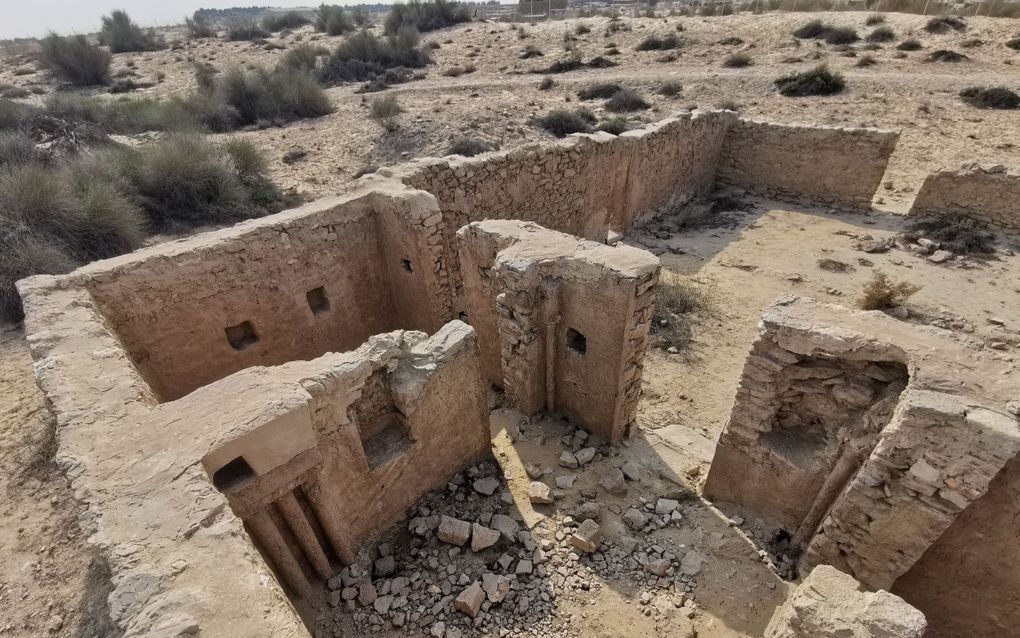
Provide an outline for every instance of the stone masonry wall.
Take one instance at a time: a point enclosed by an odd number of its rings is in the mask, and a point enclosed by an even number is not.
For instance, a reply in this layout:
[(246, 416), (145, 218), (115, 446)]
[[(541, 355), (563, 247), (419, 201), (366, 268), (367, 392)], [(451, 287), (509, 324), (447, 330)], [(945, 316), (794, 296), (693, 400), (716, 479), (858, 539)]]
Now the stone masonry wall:
[[(764, 313), (760, 335), (743, 374), (729, 422), (721, 435), (704, 490), (708, 498), (742, 504), (791, 531), (807, 526), (797, 538), (805, 549), (802, 561), (807, 567), (827, 563), (851, 574), (872, 588), (888, 588), (903, 575), (963, 512), (986, 493), (994, 477), (1020, 452), (1020, 422), (1009, 408), (1014, 393), (1003, 363), (991, 358), (967, 340), (936, 329), (905, 324), (877, 312), (852, 311), (803, 299), (784, 297)], [(801, 437), (787, 436), (781, 449), (769, 439), (783, 424), (780, 410), (787, 386), (776, 383), (781, 370), (808, 357), (869, 363), (897, 362), (907, 368), (909, 379), (887, 424), (877, 420), (878, 436), (873, 448), (854, 451), (850, 435), (842, 445), (854, 453), (818, 469), (828, 477), (810, 509), (800, 504), (807, 486), (793, 469), (805, 465), (814, 444), (809, 420), (799, 426)], [(853, 386), (834, 385), (830, 397), (857, 391)], [(884, 372), (866, 372), (874, 379)]]
[(807, 200), (826, 205), (854, 208), (869, 208), (886, 170), (889, 158), (898, 140), (899, 133), (872, 129), (789, 125), (740, 119), (728, 129), (716, 175), (718, 186), (743, 189), (779, 200)]
[(927, 176), (917, 194), (910, 211), (911, 216), (930, 215), (959, 214), (1012, 230), (1020, 230), (1020, 174), (1007, 172), (1002, 166), (982, 167), (971, 163), (958, 170), (940, 171)]

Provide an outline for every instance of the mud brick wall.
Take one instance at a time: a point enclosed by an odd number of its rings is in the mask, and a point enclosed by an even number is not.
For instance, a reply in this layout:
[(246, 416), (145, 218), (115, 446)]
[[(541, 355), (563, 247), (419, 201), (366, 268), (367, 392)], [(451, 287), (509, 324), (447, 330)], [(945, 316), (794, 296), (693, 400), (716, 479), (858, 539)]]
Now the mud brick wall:
[(1007, 172), (1003, 167), (982, 168), (976, 165), (967, 165), (958, 170), (936, 172), (926, 177), (910, 209), (910, 215), (930, 215), (958, 214), (1013, 230), (1020, 230), (1020, 174)]
[(717, 172), (717, 186), (742, 189), (780, 200), (806, 200), (826, 205), (854, 208), (869, 208), (886, 170), (888, 162), (898, 140), (899, 133), (871, 129), (789, 125), (740, 119), (728, 128)]
[[(401, 327), (433, 331), (441, 325), (449, 304), (442, 276), (438, 211), (430, 195), (390, 184), (390, 189), (325, 200), (280, 214), (96, 263), (75, 272), (75, 279), (89, 290), (156, 394), (169, 401), (242, 368), (313, 358), (325, 352), (353, 349), (371, 335)], [(228, 339), (227, 329), (240, 326), (241, 346)]]

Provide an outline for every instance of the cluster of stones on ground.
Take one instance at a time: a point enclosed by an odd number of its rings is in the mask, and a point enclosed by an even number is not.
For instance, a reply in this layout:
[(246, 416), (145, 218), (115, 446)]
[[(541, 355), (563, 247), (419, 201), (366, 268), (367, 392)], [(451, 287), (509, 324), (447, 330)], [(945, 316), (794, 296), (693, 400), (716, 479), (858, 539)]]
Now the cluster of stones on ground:
[[(328, 581), (327, 604), (336, 611), (321, 608), (317, 635), (339, 634), (338, 615), (349, 614), (358, 635), (396, 629), (442, 638), (455, 638), (468, 635), (511, 636), (573, 635), (570, 616), (558, 611), (562, 599), (585, 600), (595, 590), (622, 581), (637, 587), (634, 596), (646, 615), (664, 623), (693, 618), (698, 611), (692, 592), (707, 557), (692, 548), (678, 555), (650, 536), (657, 530), (685, 524), (684, 504), (680, 499), (660, 498), (646, 499), (636, 493), (645, 480), (642, 469), (632, 461), (613, 466), (617, 452), (580, 428), (558, 441), (563, 449), (556, 469), (528, 464), (530, 502), (541, 508), (567, 496), (580, 472), (602, 460), (609, 466), (598, 488), (579, 489), (580, 502), (567, 513), (557, 511), (528, 531), (515, 512), (513, 496), (497, 464), (485, 461), (451, 477), (445, 491), (428, 494), (409, 515), (408, 525), (372, 550), (362, 550), (357, 561)], [(608, 513), (620, 516), (632, 535), (613, 544), (602, 537), (599, 521)], [(631, 496), (629, 508), (599, 503), (599, 490), (618, 496)]]

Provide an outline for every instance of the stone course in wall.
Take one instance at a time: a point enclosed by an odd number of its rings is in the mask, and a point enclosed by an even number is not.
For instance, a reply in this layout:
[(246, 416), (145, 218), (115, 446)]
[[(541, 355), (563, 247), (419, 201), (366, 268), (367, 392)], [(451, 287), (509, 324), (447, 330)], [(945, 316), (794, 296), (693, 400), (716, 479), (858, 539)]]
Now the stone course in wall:
[(623, 438), (636, 416), (641, 376), (660, 265), (659, 260), (646, 251), (626, 246), (612, 247), (546, 229), (529, 222), (492, 220), (472, 223), (459, 230), (460, 260), (464, 274), (465, 306), (470, 322), (480, 331), (485, 372), (492, 382), (502, 387), (520, 410), (528, 414), (543, 410), (568, 414), (610, 442)]
[[(827, 563), (851, 574), (870, 587), (889, 589), (968, 507), (986, 493), (992, 480), (1020, 450), (1020, 420), (1009, 408), (1016, 391), (1004, 362), (989, 357), (976, 345), (942, 330), (902, 323), (879, 312), (856, 311), (787, 296), (764, 312), (760, 334), (747, 360), (730, 419), (719, 440), (704, 492), (714, 500), (742, 504), (795, 535), (804, 551), (801, 563), (807, 567)], [(826, 429), (826, 420), (836, 418), (841, 427)], [(901, 390), (898, 370), (904, 370), (908, 378)]]
[(868, 208), (882, 180), (899, 136), (898, 132), (859, 128), (790, 125), (768, 122), (739, 119), (728, 128), (716, 174), (716, 186), (745, 190), (779, 200), (809, 201), (825, 205), (853, 208)]
[(765, 631), (765, 638), (923, 638), (927, 624), (923, 614), (900, 598), (886, 591), (868, 592), (852, 577), (831, 567), (823, 565), (815, 568), (790, 597), (775, 613)]
[(913, 216), (958, 214), (1015, 231), (1020, 231), (1020, 174), (1009, 172), (1002, 166), (983, 167), (976, 164), (967, 164), (957, 170), (945, 170), (928, 175), (917, 194), (909, 213)]

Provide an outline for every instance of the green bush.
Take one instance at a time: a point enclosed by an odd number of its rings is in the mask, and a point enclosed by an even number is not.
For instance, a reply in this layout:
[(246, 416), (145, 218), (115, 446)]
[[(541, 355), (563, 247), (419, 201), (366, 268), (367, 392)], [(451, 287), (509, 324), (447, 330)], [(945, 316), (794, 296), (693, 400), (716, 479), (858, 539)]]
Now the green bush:
[(412, 27), (421, 33), (447, 27), (470, 20), (470, 12), (467, 6), (454, 0), (411, 0), (406, 3), (397, 3), (392, 5), (384, 23), (384, 33), (388, 35), (396, 35), (403, 27)]
[(646, 37), (637, 47), (637, 51), (664, 50), (670, 50), (678, 48), (681, 44), (679, 36), (671, 34), (664, 36), (660, 36), (654, 35)]
[(1020, 108), (1020, 95), (1004, 87), (970, 87), (961, 91), (959, 95), (964, 102), (977, 108), (1010, 110)]
[(269, 32), (278, 32), (287, 29), (297, 29), (312, 22), (306, 16), (296, 11), (289, 11), (284, 13), (272, 13), (263, 17), (262, 23), (262, 27)]
[(399, 127), (399, 115), (405, 111), (399, 104), (394, 94), (376, 98), (371, 102), (369, 117), (378, 123), (382, 128), (388, 132), (395, 132)]
[(109, 51), (98, 46), (90, 44), (85, 36), (80, 35), (63, 37), (51, 32), (48, 36), (40, 41), (40, 62), (61, 80), (80, 86), (89, 86), (107, 84), (110, 80), (110, 67), (112, 56)]
[(629, 112), (648, 109), (651, 105), (636, 92), (628, 88), (622, 88), (613, 94), (606, 102), (604, 106), (606, 110), (614, 113)]
[(354, 28), (352, 23), (343, 7), (336, 5), (330, 5), (322, 4), (316, 9), (315, 16), (315, 27), (317, 31), (321, 31), (334, 36), (343, 34), (353, 30)]
[(394, 35), (378, 37), (367, 31), (362, 31), (348, 38), (336, 47), (326, 60), (319, 72), (321, 81), (331, 84), (369, 80), (389, 69), (399, 67), (418, 68), (423, 67), (431, 61), (428, 53), (419, 46), (419, 33), (412, 28), (404, 28)]
[(185, 18), (185, 24), (189, 37), (195, 39), (201, 39), (215, 37), (216, 33), (203, 13), (196, 11), (191, 18)]
[(556, 109), (534, 120), (534, 124), (554, 135), (561, 138), (572, 133), (590, 133), (597, 119), (591, 112), (585, 109), (577, 109), (573, 111), (562, 109)]
[(810, 70), (798, 73), (794, 73), (777, 79), (775, 83), (780, 94), (789, 97), (795, 97), (829, 95), (841, 92), (845, 89), (845, 80), (840, 73), (830, 71), (824, 64)]
[(127, 13), (121, 10), (113, 10), (110, 15), (102, 17), (102, 26), (99, 36), (99, 43), (108, 46), (112, 53), (148, 51), (162, 48), (162, 44), (152, 31), (144, 31), (131, 20)]
[(613, 83), (599, 83), (588, 85), (576, 93), (580, 100), (607, 99), (611, 97), (623, 88), (619, 84)]
[(262, 39), (270, 36), (270, 33), (254, 22), (239, 20), (231, 23), (227, 28), (226, 37), (228, 41), (250, 41)]
[(728, 68), (740, 68), (750, 66), (753, 62), (751, 56), (745, 53), (739, 52), (741, 53), (735, 53), (728, 56), (722, 61), (722, 66)]
[(892, 28), (884, 26), (875, 29), (866, 36), (866, 40), (872, 43), (889, 42), (894, 40), (896, 36)]
[(446, 152), (447, 155), (461, 155), (466, 157), (470, 157), (493, 150), (492, 145), (480, 139), (464, 136), (460, 136), (452, 140)]

